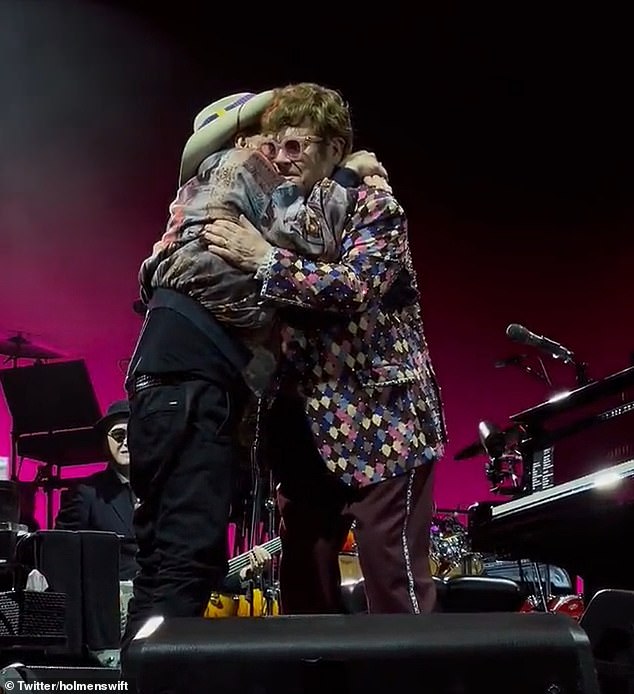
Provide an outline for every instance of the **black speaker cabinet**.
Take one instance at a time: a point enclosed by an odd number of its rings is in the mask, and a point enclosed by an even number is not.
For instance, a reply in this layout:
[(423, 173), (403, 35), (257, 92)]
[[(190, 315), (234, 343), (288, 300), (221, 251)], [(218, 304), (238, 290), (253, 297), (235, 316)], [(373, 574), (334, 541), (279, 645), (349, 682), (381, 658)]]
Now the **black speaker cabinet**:
[(45, 530), (31, 534), (19, 542), (16, 552), (16, 559), (28, 569), (36, 568), (44, 574), (51, 589), (57, 592), (66, 594), (66, 645), (48, 649), (51, 655), (83, 658), (87, 651), (113, 650), (119, 648), (120, 638), (119, 593), (119, 541), (115, 533), (90, 531)]
[(177, 694), (188, 692), (234, 694), (391, 694), (400, 690), (443, 694), (599, 694), (589, 641), (578, 624), (563, 614), (475, 613), (470, 614), (293, 616), (256, 618), (154, 620), (141, 629), (124, 658), (124, 675), (139, 694)]
[(596, 592), (579, 622), (589, 638), (598, 674), (602, 694), (634, 694), (634, 591), (606, 589)]

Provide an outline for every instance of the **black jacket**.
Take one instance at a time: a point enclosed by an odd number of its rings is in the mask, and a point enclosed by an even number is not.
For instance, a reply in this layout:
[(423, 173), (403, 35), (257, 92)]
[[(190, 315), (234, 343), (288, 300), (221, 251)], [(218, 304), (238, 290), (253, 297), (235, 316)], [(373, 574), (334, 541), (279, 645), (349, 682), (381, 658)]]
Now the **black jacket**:
[(105, 470), (77, 481), (72, 487), (62, 493), (60, 508), (56, 521), (55, 528), (61, 530), (87, 530), (112, 532), (122, 536), (121, 543), (119, 574), (120, 580), (132, 580), (139, 569), (135, 558), (137, 547), (134, 536), (133, 523), (134, 502), (129, 485), (124, 484), (111, 467)]

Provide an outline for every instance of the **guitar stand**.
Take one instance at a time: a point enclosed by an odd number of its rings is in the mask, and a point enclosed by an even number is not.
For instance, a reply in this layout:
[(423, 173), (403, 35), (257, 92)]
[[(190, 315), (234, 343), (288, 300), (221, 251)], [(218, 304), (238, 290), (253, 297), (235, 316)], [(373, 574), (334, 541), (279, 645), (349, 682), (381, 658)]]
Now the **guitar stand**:
[(275, 584), (271, 583), (263, 592), (264, 606), (264, 616), (274, 616), (274, 610), (273, 608), (276, 603), (279, 605), (280, 599), (280, 592), (279, 587)]
[[(250, 530), (249, 535), (249, 547), (262, 544), (263, 537), (274, 538), (277, 534), (277, 505), (275, 497), (275, 485), (272, 472), (268, 472), (268, 480), (262, 477), (259, 462), (262, 412), (264, 405), (261, 397), (257, 403), (254, 440), (251, 447), (250, 456), (252, 484), (251, 497), (252, 501)], [(272, 559), (266, 577), (260, 574), (250, 580), (247, 595), (250, 607), (250, 614), (254, 617), (254, 596), (257, 588), (262, 596), (262, 616), (273, 616), (275, 604), (279, 605), (279, 582), (276, 575), (276, 562)], [(264, 490), (264, 481), (268, 488)]]
[[(258, 577), (254, 577), (249, 580), (245, 597), (249, 606), (249, 617), (259, 616), (264, 617), (274, 616), (274, 606), (276, 602), (279, 606), (279, 588), (269, 580), (265, 580), (261, 573)], [(255, 600), (256, 590), (259, 590), (262, 597), (261, 612), (256, 614), (255, 605)]]
[(538, 592), (538, 597), (541, 609), (545, 612), (549, 612), (548, 603), (548, 596), (550, 588), (550, 572), (548, 566), (546, 569), (546, 576), (542, 579), (540, 568), (538, 562), (532, 562), (532, 566), (535, 576), (535, 586)]
[[(532, 570), (532, 583), (536, 594), (532, 596), (536, 602), (534, 606), (537, 611), (546, 613), (551, 611), (549, 604), (551, 580), (550, 566), (546, 566), (543, 578), (540, 568), (539, 563), (533, 561), (529, 563)], [(522, 572), (521, 561), (519, 562), (520, 572)]]

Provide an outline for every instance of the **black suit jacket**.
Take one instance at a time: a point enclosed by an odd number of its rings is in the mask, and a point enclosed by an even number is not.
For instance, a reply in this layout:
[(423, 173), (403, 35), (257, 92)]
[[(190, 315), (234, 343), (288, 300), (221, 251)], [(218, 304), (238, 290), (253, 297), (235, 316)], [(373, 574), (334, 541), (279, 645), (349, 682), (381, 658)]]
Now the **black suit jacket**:
[(60, 508), (56, 521), (55, 528), (61, 530), (87, 530), (112, 532), (122, 536), (121, 545), (119, 573), (120, 580), (132, 580), (139, 569), (135, 557), (137, 548), (133, 527), (133, 517), (134, 507), (130, 487), (122, 482), (113, 469), (108, 469), (77, 481), (72, 487), (62, 492)]

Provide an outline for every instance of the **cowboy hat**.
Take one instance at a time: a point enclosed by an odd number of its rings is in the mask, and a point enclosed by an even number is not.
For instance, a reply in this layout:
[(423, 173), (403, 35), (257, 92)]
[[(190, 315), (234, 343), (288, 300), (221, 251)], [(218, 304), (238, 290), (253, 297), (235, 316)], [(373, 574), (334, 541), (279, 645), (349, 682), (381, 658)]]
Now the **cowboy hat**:
[(127, 421), (130, 415), (129, 400), (119, 400), (109, 404), (106, 414), (97, 421), (94, 425), (95, 429), (105, 434), (116, 421)]
[(233, 136), (237, 134), (241, 128), (254, 125), (273, 100), (273, 91), (269, 90), (258, 94), (245, 92), (231, 95), (214, 102), (203, 109), (194, 120), (193, 133), (187, 141), (182, 154), (179, 185), (182, 185), (197, 174), (198, 168), (205, 158), (217, 151)]

